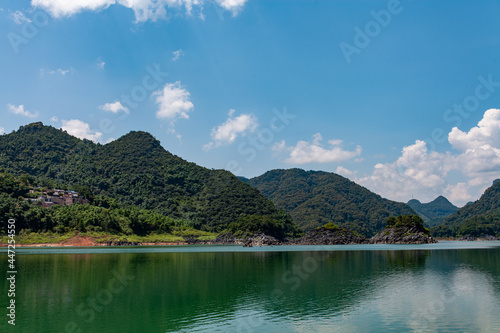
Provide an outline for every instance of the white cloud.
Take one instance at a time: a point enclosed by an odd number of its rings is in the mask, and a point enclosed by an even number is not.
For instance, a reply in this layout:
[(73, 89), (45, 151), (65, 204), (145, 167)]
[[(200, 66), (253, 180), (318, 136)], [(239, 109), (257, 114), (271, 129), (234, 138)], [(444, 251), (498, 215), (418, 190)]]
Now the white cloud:
[(166, 83), (162, 90), (158, 90), (151, 95), (156, 97), (156, 103), (159, 107), (156, 113), (156, 117), (160, 119), (171, 119), (172, 121), (178, 118), (190, 119), (188, 113), (192, 111), (194, 107), (193, 103), (190, 100), (190, 93), (186, 89), (182, 88), (180, 81), (173, 83)]
[(18, 10), (16, 11), (11, 13), (10, 15), (14, 22), (19, 25), (26, 23), (31, 23), (32, 21), (28, 18), (26, 17), (24, 13)]
[(107, 112), (111, 112), (115, 114), (117, 114), (121, 111), (126, 112), (124, 113), (129, 113), (129, 109), (121, 104), (121, 102), (117, 101), (112, 103), (107, 103), (103, 105), (99, 106), (100, 109)]
[(228, 119), (222, 124), (216, 127), (212, 128), (211, 132), (211, 136), (212, 140), (211, 142), (203, 146), (203, 150), (209, 150), (220, 146), (226, 144), (230, 144), (234, 142), (239, 135), (245, 135), (248, 133), (254, 132), (258, 125), (257, 119), (254, 115), (250, 114), (242, 114), (236, 117), (233, 117), (235, 110), (231, 109), (228, 115)]
[(423, 201), (430, 201), (442, 193), (446, 183), (446, 177), (452, 165), (451, 155), (434, 152), (429, 153), (425, 142), (418, 140), (414, 144), (403, 148), (401, 156), (395, 162), (383, 164), (381, 163), (375, 165), (373, 172), (370, 176), (355, 179), (358, 183), (385, 197), (399, 201), (407, 202), (412, 195)]
[(183, 53), (182, 49), (178, 49), (180, 50), (173, 51), (172, 54), (173, 54), (172, 61), (177, 61), (180, 57), (184, 55), (184, 51)]
[(220, 6), (225, 9), (232, 12), (234, 16), (238, 14), (240, 10), (241, 11), (247, 0), (216, 0), (216, 1), (219, 5)]
[(58, 120), (59, 120), (57, 116), (53, 116), (52, 118), (51, 116), (51, 121), (54, 122), (58, 122)]
[(470, 187), (467, 183), (460, 182), (454, 185), (449, 185), (444, 189), (444, 193), (445, 197), (452, 202), (456, 202), (465, 203), (471, 201), (473, 198), (471, 194), (470, 193)]
[(341, 166), (338, 166), (335, 171), (335, 173), (336, 173), (347, 178), (348, 178), (352, 177), (356, 175), (356, 172), (348, 169)]
[(487, 149), (496, 146), (498, 147), (500, 143), (500, 109), (490, 109), (485, 112), (483, 117), (476, 127), (473, 127), (470, 131), (466, 133), (460, 130), (456, 127), (453, 128), (448, 137), (450, 144), (456, 149), (462, 151), (472, 150), (480, 148)]
[(97, 65), (98, 69), (103, 70), (104, 70), (104, 68), (106, 64), (102, 59), (101, 57), (98, 57), (97, 61)]
[(352, 159), (361, 154), (362, 148), (358, 145), (354, 151), (344, 150), (341, 146), (343, 142), (342, 140), (328, 140), (328, 146), (326, 147), (321, 143), (322, 137), (320, 133), (318, 133), (313, 136), (312, 142), (304, 141), (300, 141), (294, 146), (290, 147), (286, 147), (286, 143), (282, 142), (273, 146), (273, 150), (285, 150), (289, 152), (289, 157), (284, 161), (291, 164), (322, 163), (337, 162)]
[(32, 0), (31, 2), (32, 6), (43, 9), (48, 12), (54, 17), (59, 18), (57, 17), (69, 16), (85, 10), (92, 10), (94, 11), (104, 9), (115, 3), (115, 0), (74, 0), (70, 1), (50, 0)]
[[(167, 8), (179, 9), (183, 7), (185, 8), (187, 15), (191, 15), (193, 8), (196, 7), (201, 11), (206, 0), (74, 0), (70, 1), (50, 0), (31, 0), (32, 6), (43, 9), (48, 12), (55, 18), (73, 15), (83, 11), (96, 11), (103, 10), (114, 4), (120, 5), (133, 10), (136, 18), (136, 22), (153, 21), (167, 17)], [(247, 0), (214, 0), (218, 5), (226, 10), (231, 11), (234, 17), (240, 12)], [(203, 17), (202, 12), (199, 17)]]
[(27, 117), (34, 118), (38, 116), (38, 112), (31, 112), (27, 110), (24, 109), (24, 105), (15, 106), (11, 104), (7, 104), (7, 106), (10, 112), (14, 113), (12, 114), (21, 115)]
[[(395, 162), (375, 165), (373, 172), (370, 176), (359, 178), (356, 181), (387, 198), (400, 201), (407, 201), (413, 196), (422, 201), (429, 201), (440, 195), (444, 195), (451, 201), (460, 206), (482, 194), (487, 187), (491, 186), (492, 181), (500, 177), (500, 110), (490, 109), (485, 112), (483, 117), (475, 127), (471, 128), (468, 132), (464, 132), (455, 127), (451, 131), (448, 136), (449, 142), (456, 151), (452, 152), (439, 153), (434, 151), (429, 153), (425, 142), (419, 140), (414, 144), (403, 148), (402, 154)], [(455, 180), (451, 182), (451, 171)]]
[(98, 142), (102, 135), (102, 133), (97, 131), (91, 131), (89, 124), (77, 119), (72, 119), (70, 120), (62, 120), (62, 124), (61, 129), (65, 131), (69, 134), (82, 139), (87, 139), (96, 142)]
[(5, 129), (2, 127), (0, 127), (0, 135), (6, 134), (5, 133)]
[(69, 73), (73, 73), (74, 71), (74, 69), (73, 68), (67, 69), (62, 69), (60, 68), (56, 70), (47, 70), (42, 68), (41, 70), (40, 68), (40, 76), (42, 77), (48, 74), (50, 75), (59, 74), (63, 76), (67, 75)]

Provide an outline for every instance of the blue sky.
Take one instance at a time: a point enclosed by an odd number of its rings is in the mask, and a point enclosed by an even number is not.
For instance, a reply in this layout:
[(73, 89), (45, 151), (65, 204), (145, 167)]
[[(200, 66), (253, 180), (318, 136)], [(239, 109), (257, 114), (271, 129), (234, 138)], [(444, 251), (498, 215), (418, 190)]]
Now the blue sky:
[(500, 1), (395, 1), (141, 0), (50, 0), (8, 1), (0, 4), (0, 51), (3, 59), (0, 63), (0, 133), (9, 133), (30, 122), (39, 121), (104, 144), (133, 130), (148, 131), (161, 141), (164, 148), (188, 160), (209, 168), (222, 168), (247, 177), (257, 176), (270, 169), (298, 167), (339, 173), (385, 197), (405, 202), (414, 197), (426, 203), (442, 194), (459, 206), (476, 199), (500, 174), (500, 29), (498, 25)]

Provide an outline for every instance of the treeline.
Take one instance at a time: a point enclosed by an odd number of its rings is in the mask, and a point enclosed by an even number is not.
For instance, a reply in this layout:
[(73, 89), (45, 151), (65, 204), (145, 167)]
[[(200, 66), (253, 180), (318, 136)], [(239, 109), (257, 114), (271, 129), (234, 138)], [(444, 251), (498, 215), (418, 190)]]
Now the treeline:
[(441, 224), (431, 229), (434, 237), (460, 237), (465, 236), (480, 237), (489, 235), (493, 236), (500, 237), (500, 181), (496, 180), (491, 187), (487, 189), (480, 199), (475, 202), (465, 206), (449, 217)]
[(131, 209), (150, 210), (173, 221), (179, 220), (192, 228), (212, 232), (221, 232), (227, 229), (229, 225), (249, 216), (266, 216), (274, 220), (276, 224), (289, 223), (284, 230), (299, 230), (291, 219), (282, 219), (282, 213), (257, 190), (239, 180), (229, 172), (222, 170), (211, 170), (186, 161), (166, 151), (153, 136), (145, 132), (132, 132), (106, 145), (96, 144), (90, 141), (77, 139), (62, 131), (38, 122), (22, 127), (16, 132), (0, 136), (0, 167), (17, 177), (31, 177), (49, 187), (70, 188), (89, 196), (114, 198), (121, 207), (136, 207)]
[(385, 222), (390, 216), (407, 215), (415, 214), (415, 211), (405, 204), (392, 201), (385, 199), (363, 187), (337, 174), (318, 171), (306, 171), (299, 169), (290, 169), (288, 170), (272, 170), (258, 177), (244, 180), (257, 189), (273, 202), (278, 208), (283, 209), (290, 214), (296, 223), (306, 231), (314, 229), (328, 223), (332, 223), (357, 232), (369, 238), (385, 227)]
[[(21, 176), (17, 179), (12, 175), (0, 172), (0, 220), (1, 234), (7, 230), (8, 219), (15, 219), (17, 231), (25, 230), (35, 232), (43, 232), (50, 231), (62, 233), (72, 231), (88, 232), (87, 231), (105, 232), (113, 234), (126, 234), (147, 235), (153, 233), (170, 233), (175, 230), (192, 228), (190, 221), (175, 219), (158, 213), (152, 210), (147, 210), (132, 206), (123, 207), (114, 199), (99, 195), (95, 197), (89, 189), (79, 186), (75, 188), (66, 188), (70, 190), (82, 190), (84, 195), (89, 199), (89, 204), (53, 205), (50, 209), (44, 207), (37, 201), (28, 200), (38, 195), (29, 193), (30, 188), (46, 185), (43, 181), (39, 181), (34, 177)], [(250, 236), (254, 234), (263, 233), (282, 239), (300, 234), (300, 230), (293, 224), (289, 215), (279, 211), (275, 218), (259, 215), (251, 215), (239, 218), (236, 222), (230, 224), (227, 230), (238, 236)]]
[[(3, 233), (6, 229), (8, 219), (15, 219), (17, 232), (25, 228), (35, 232), (43, 232), (47, 231), (64, 232), (75, 230), (82, 231), (103, 231), (111, 233), (118, 233), (144, 235), (154, 232), (161, 233), (169, 233), (173, 227), (181, 227), (185, 222), (167, 217), (150, 210), (141, 209), (136, 207), (121, 207), (115, 200), (101, 196), (95, 197), (91, 195), (91, 204), (54, 205), (49, 209), (44, 207), (38, 202), (29, 200), (32, 196), (29, 192), (31, 183), (25, 183), (27, 177), (16, 178), (8, 173), (0, 173), (0, 225)], [(37, 183), (33, 177), (29, 177), (30, 182)]]

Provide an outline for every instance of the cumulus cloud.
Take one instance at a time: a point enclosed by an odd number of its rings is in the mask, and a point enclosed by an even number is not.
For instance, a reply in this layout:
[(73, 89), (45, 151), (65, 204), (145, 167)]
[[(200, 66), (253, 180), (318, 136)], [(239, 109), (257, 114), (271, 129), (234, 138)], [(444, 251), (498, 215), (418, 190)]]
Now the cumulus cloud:
[(178, 49), (180, 50), (173, 51), (172, 54), (173, 54), (172, 61), (176, 61), (183, 55), (185, 54), (183, 53), (182, 49)]
[(231, 109), (229, 112), (228, 119), (222, 124), (216, 127), (212, 128), (211, 135), (212, 141), (203, 147), (205, 151), (218, 147), (222, 145), (229, 144), (233, 143), (239, 135), (245, 135), (248, 133), (254, 132), (258, 125), (257, 119), (254, 115), (250, 114), (242, 114), (236, 117), (233, 117), (235, 110)]
[[(198, 7), (201, 11), (206, 0), (74, 0), (70, 1), (50, 0), (31, 0), (32, 6), (43, 9), (48, 12), (55, 18), (73, 15), (83, 11), (96, 11), (103, 10), (114, 4), (120, 5), (133, 10), (136, 18), (136, 22), (142, 22), (150, 20), (153, 21), (166, 17), (167, 12), (167, 8), (172, 8), (179, 9), (184, 7), (188, 15), (190, 15), (194, 7)], [(229, 11), (236, 15), (240, 12), (247, 0), (214, 0), (218, 5), (224, 9)], [(202, 13), (200, 16), (203, 17)]]
[(168, 83), (160, 90), (153, 93), (153, 96), (156, 96), (156, 104), (158, 104), (158, 109), (155, 116), (160, 119), (168, 119), (173, 120), (180, 118), (189, 119), (188, 113), (192, 111), (194, 107), (193, 103), (190, 100), (190, 93), (181, 86), (181, 82), (179, 81), (173, 83)]
[(287, 147), (284, 141), (273, 146), (274, 151), (284, 150), (289, 152), (289, 157), (284, 161), (291, 164), (322, 163), (337, 162), (352, 159), (361, 154), (362, 150), (361, 146), (357, 146), (354, 151), (349, 151), (342, 148), (343, 140), (331, 140), (327, 141), (328, 145), (324, 146), (321, 142), (323, 139), (320, 133), (316, 133), (313, 137), (313, 141), (299, 141), (295, 146)]
[(429, 201), (442, 194), (446, 183), (446, 177), (448, 173), (453, 165), (451, 155), (435, 152), (428, 152), (427, 144), (423, 141), (417, 140), (414, 144), (403, 148), (401, 156), (395, 162), (383, 164), (381, 163), (376, 164), (371, 175), (366, 177), (358, 178), (355, 181), (364, 186), (385, 197), (399, 201), (406, 201), (414, 195), (420, 200), (425, 201)]
[[(365, 177), (357, 178), (356, 181), (387, 198), (400, 201), (406, 201), (413, 196), (422, 201), (429, 201), (440, 195), (444, 195), (451, 201), (460, 206), (473, 199), (478, 197), (487, 187), (491, 186), (492, 181), (500, 177), (500, 109), (491, 109), (486, 111), (476, 126), (465, 132), (456, 127), (452, 129), (448, 136), (449, 143), (457, 151), (441, 153), (428, 151), (426, 142), (418, 140), (412, 145), (403, 148), (401, 155), (395, 162), (375, 165), (374, 169), (371, 175)], [(454, 179), (461, 174), (461, 179), (450, 182), (450, 174), (453, 170)]]
[(32, 118), (34, 118), (38, 116), (38, 112), (31, 112), (27, 110), (25, 110), (24, 105), (15, 106), (11, 104), (7, 104), (7, 106), (10, 112), (11, 112), (14, 114)]
[(75, 0), (71, 1), (49, 0), (32, 0), (31, 3), (34, 7), (43, 9), (49, 13), (54, 17), (59, 18), (57, 17), (69, 16), (85, 10), (89, 10), (94, 11), (104, 9), (108, 7), (116, 2), (115, 0)]
[(479, 121), (478, 125), (474, 127), (468, 132), (464, 132), (455, 127), (452, 130), (449, 134), (448, 139), (451, 145), (456, 149), (462, 151), (472, 150), (480, 148), (487, 149), (497, 146), (498, 147), (500, 143), (500, 109), (490, 109), (485, 112), (481, 121)]
[(341, 166), (338, 166), (335, 171), (335, 173), (336, 173), (347, 178), (348, 178), (352, 177), (356, 175), (356, 172), (348, 169)]
[(77, 119), (72, 119), (70, 120), (62, 120), (62, 124), (61, 129), (65, 131), (69, 134), (82, 139), (87, 139), (96, 142), (104, 135), (100, 132), (91, 130), (89, 124)]
[(0, 127), (0, 135), (6, 134), (5, 133), (5, 129), (2, 127)]
[(248, 0), (216, 0), (217, 3), (223, 8), (233, 13), (233, 16), (236, 16), (242, 9), (247, 1)]
[(117, 114), (121, 111), (126, 112), (124, 113), (129, 113), (129, 109), (121, 104), (121, 102), (117, 101), (116, 102), (110, 103), (106, 103), (103, 105), (99, 106), (100, 109), (107, 112), (111, 112), (115, 114)]

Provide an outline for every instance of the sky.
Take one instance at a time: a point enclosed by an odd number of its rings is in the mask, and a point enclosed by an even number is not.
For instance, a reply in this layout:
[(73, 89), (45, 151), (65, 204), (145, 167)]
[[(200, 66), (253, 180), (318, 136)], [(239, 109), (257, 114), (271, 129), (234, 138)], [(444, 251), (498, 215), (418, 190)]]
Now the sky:
[(478, 198), (500, 175), (500, 1), (371, 0), (367, 1), (257, 0), (3, 0), (0, 5), (0, 134), (8, 134), (26, 124), (38, 121), (65, 130), (72, 135), (106, 144), (132, 131), (147, 131), (157, 138), (165, 149), (187, 160), (208, 168), (228, 170), (239, 176), (254, 177), (272, 169), (298, 168), (336, 172), (389, 199), (404, 202), (414, 198), (427, 203), (442, 194), (459, 207)]

